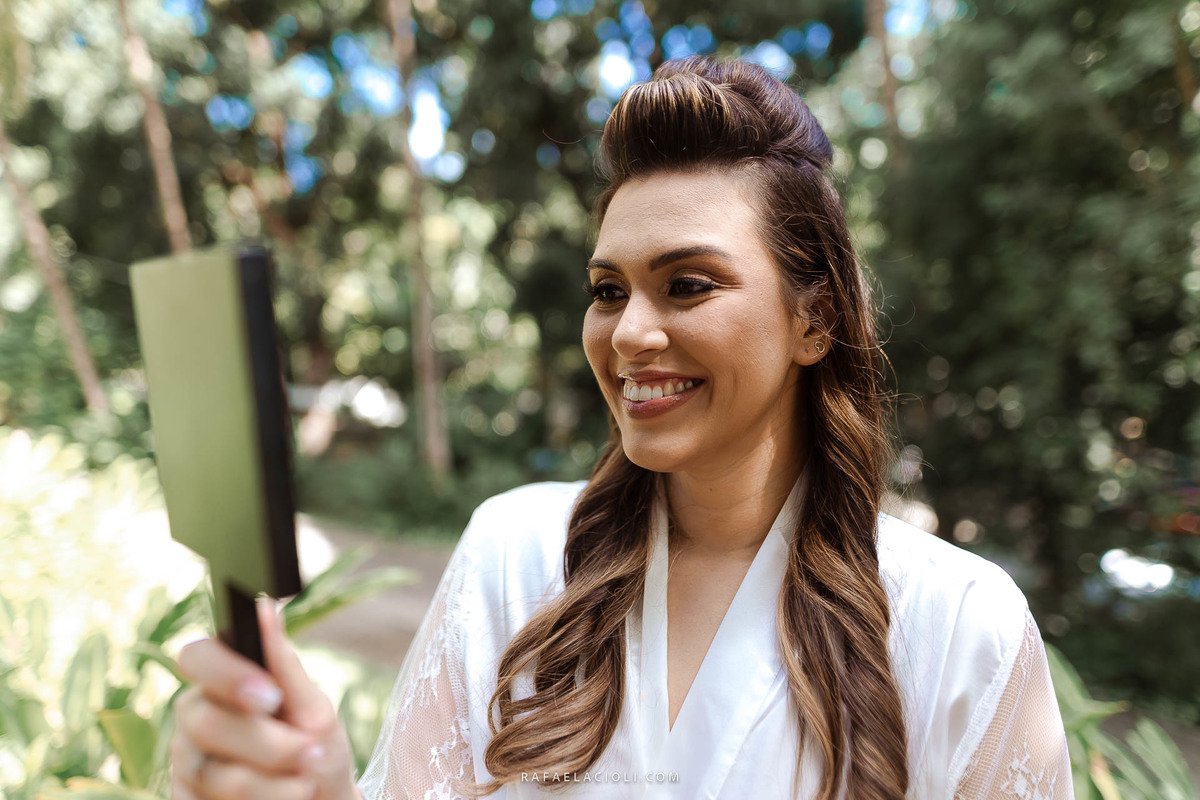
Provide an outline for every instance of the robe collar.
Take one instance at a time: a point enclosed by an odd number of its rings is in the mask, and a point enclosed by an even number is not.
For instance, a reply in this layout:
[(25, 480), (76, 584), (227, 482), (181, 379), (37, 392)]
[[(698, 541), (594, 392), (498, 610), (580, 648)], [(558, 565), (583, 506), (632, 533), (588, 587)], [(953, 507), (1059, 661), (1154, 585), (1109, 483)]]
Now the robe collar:
[(798, 523), (807, 486), (807, 468), (799, 476), (750, 565), (710, 645), (672, 727), (668, 728), (667, 648), (668, 513), (665, 474), (659, 473), (652, 510), (650, 554), (639, 623), (630, 628), (638, 638), (629, 651), (642, 661), (632, 673), (639, 676), (637, 706), (645, 771), (678, 772), (680, 782), (658, 787), (670, 797), (716, 797), (750, 729), (766, 710), (771, 697), (786, 689), (786, 672), (779, 652), (776, 625), (778, 599), (784, 577), (791, 537)]

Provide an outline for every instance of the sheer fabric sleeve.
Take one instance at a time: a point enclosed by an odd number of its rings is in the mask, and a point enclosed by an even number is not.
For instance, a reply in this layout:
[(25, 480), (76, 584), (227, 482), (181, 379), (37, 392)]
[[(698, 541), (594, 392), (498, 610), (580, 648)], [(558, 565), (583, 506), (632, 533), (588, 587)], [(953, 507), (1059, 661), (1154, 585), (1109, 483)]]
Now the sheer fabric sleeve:
[(958, 800), (1071, 800), (1074, 796), (1067, 742), (1041, 637), (1032, 615), (1026, 609), (1024, 635), (1010, 672), (1005, 676), (999, 676), (989, 691), (990, 696), (976, 711), (955, 761), (966, 758), (966, 766), (952, 796)]
[(403, 661), (396, 680), (373, 753), (357, 785), (365, 800), (460, 800), (466, 796), (460, 787), (475, 781), (468, 700), (470, 681), (466, 666), (465, 637), (479, 601), (475, 585), (475, 539), (481, 516), (482, 505), (473, 515), (439, 583), (433, 599)]

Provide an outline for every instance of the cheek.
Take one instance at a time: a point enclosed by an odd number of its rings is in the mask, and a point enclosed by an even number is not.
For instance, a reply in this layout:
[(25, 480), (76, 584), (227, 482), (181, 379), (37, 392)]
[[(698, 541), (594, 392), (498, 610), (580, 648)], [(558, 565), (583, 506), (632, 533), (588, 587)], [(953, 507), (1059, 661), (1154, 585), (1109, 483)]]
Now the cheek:
[(611, 328), (600, 321), (592, 308), (586, 312), (582, 330), (582, 345), (584, 349), (586, 358), (594, 371), (601, 373), (605, 370), (608, 354), (611, 349)]

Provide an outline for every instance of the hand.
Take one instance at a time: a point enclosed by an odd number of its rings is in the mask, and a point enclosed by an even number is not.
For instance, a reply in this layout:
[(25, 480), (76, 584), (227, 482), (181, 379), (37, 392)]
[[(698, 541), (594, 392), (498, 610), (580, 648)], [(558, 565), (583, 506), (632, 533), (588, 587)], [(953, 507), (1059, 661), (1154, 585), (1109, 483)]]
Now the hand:
[(349, 741), (328, 698), (308, 677), (294, 649), (288, 642), (272, 599), (258, 600), (257, 609), (267, 670), (215, 639), (204, 639), (184, 646), (177, 663), (182, 674), (194, 683), (177, 698), (177, 726), (171, 746), (173, 800), (359, 800), (352, 776), (352, 756)]

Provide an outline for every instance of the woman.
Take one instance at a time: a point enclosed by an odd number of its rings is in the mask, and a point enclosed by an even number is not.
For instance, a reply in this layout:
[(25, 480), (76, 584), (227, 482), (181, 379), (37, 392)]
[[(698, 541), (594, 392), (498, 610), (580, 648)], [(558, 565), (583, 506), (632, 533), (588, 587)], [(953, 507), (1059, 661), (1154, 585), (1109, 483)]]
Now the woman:
[[(475, 510), (402, 668), (371, 763), (355, 787), (345, 738), (328, 701), (306, 678), (269, 608), (263, 618), (269, 674), (208, 639), (184, 649), (179, 666), (199, 684), (180, 698), (174, 781), (179, 797), (380, 798), (530, 797), (551, 789), (570, 797), (1069, 798), (1073, 794), (1065, 740), (1040, 639), (1021, 592), (1000, 569), (879, 511), (891, 454), (874, 309), (829, 176), (833, 148), (798, 95), (754, 65), (694, 58), (668, 63), (622, 96), (603, 132), (599, 164), (608, 186), (598, 201), (599, 234), (586, 274), (594, 301), (584, 321), (584, 350), (610, 409), (611, 439), (588, 482), (530, 484), (491, 498)], [(246, 681), (259, 684), (257, 711), (233, 690)]]

